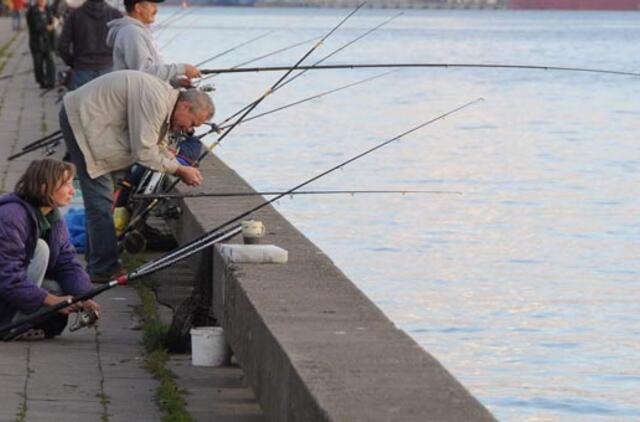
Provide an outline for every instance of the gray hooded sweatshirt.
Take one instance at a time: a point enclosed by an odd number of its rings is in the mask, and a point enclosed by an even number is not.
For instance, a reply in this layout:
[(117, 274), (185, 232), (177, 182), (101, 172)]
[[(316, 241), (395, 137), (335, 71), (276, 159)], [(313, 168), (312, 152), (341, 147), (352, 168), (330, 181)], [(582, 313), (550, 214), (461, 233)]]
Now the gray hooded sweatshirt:
[(169, 82), (185, 72), (185, 64), (164, 64), (162, 59), (156, 47), (150, 29), (137, 19), (126, 16), (122, 18), (113, 20), (107, 23), (109, 30), (106, 41), (108, 46), (113, 48), (113, 70), (123, 70), (127, 69), (138, 70), (151, 74), (162, 80)]

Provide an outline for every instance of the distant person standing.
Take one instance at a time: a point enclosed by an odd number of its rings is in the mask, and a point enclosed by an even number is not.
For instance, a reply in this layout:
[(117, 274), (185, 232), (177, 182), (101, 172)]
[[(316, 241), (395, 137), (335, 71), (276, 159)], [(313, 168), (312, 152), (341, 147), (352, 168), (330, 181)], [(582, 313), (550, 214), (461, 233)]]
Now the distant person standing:
[(16, 32), (21, 30), (21, 15), (24, 9), (25, 5), (25, 0), (12, 0), (12, 31)]
[[(165, 64), (155, 44), (149, 25), (154, 23), (157, 10), (157, 3), (165, 0), (158, 0), (146, 1), (140, 0), (124, 0), (127, 16), (110, 22), (106, 25), (110, 28), (107, 37), (107, 45), (113, 47), (113, 60), (114, 70), (122, 70), (126, 69), (139, 70), (153, 75), (175, 86), (190, 86), (190, 80), (201, 76), (200, 71), (194, 66), (190, 64)], [(187, 79), (177, 80), (184, 75)]]
[(26, 13), (26, 18), (29, 31), (29, 45), (33, 59), (35, 79), (42, 89), (49, 89), (54, 87), (56, 74), (55, 66), (52, 55), (55, 24), (55, 19), (50, 9), (47, 4), (47, 0), (36, 0), (36, 3), (30, 6)]
[(106, 45), (107, 22), (122, 17), (122, 13), (109, 5), (103, 0), (87, 0), (83, 5), (71, 12), (65, 21), (61, 35), (58, 41), (58, 52), (63, 61), (72, 68), (72, 73), (69, 86), (70, 90), (76, 89), (93, 79), (111, 71), (113, 67), (112, 54), (112, 48)]

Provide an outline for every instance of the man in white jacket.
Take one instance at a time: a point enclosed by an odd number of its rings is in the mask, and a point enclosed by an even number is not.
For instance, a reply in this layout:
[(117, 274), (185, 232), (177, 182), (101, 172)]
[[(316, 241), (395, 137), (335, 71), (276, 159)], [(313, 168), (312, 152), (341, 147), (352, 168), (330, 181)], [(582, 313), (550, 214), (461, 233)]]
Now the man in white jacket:
[(76, 90), (65, 95), (60, 113), (60, 125), (71, 160), (77, 167), (86, 213), (88, 271), (93, 282), (104, 282), (112, 280), (121, 270), (118, 258), (117, 242), (111, 210), (113, 203), (113, 182), (109, 173), (127, 168), (135, 162), (154, 170), (175, 175), (188, 185), (196, 186), (202, 183), (202, 176), (198, 169), (180, 164), (166, 148), (166, 136), (169, 131), (189, 131), (211, 119), (214, 113), (214, 106), (210, 97), (204, 92), (194, 89), (179, 91), (154, 76), (134, 70), (124, 70), (110, 73), (94, 80)]
[[(190, 64), (165, 64), (155, 45), (152, 33), (149, 27), (155, 20), (155, 16), (157, 12), (157, 3), (165, 0), (123, 0), (127, 16), (108, 22), (109, 31), (107, 35), (107, 45), (113, 48), (113, 64), (114, 70), (129, 69), (136, 69), (153, 75), (176, 86), (190, 86), (190, 80), (201, 76), (200, 71), (194, 66)], [(177, 80), (183, 75), (187, 78), (183, 83)]]

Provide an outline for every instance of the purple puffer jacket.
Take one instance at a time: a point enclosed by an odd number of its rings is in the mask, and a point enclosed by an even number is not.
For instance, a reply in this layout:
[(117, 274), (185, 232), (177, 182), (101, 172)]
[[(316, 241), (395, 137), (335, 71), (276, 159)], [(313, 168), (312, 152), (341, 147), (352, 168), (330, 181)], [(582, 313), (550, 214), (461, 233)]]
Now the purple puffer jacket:
[[(35, 312), (43, 303), (48, 291), (38, 287), (27, 279), (26, 272), (29, 262), (33, 256), (39, 235), (35, 208), (14, 194), (0, 195), (0, 324), (8, 323), (17, 310), (27, 313)], [(50, 257), (45, 277), (57, 281), (65, 294), (76, 296), (90, 291), (92, 287), (89, 277), (75, 257), (76, 252), (69, 241), (68, 230), (63, 218), (52, 225), (47, 242), (50, 249)]]

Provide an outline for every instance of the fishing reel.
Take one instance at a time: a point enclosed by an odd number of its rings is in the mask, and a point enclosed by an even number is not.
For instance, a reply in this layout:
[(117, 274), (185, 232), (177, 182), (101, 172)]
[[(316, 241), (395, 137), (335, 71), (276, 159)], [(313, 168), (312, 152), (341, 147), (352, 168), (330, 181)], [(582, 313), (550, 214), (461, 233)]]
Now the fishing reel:
[(69, 331), (73, 332), (85, 327), (90, 328), (96, 324), (100, 317), (99, 313), (95, 311), (91, 310), (84, 310), (77, 313), (74, 321), (69, 327)]
[(210, 126), (213, 131), (219, 134), (222, 132), (222, 128), (220, 128), (217, 124), (209, 122), (205, 122), (204, 124)]
[(55, 142), (45, 145), (45, 149), (44, 154), (47, 158), (48, 157), (52, 155), (56, 152), (56, 147), (58, 147), (60, 143), (60, 141), (55, 141)]
[(213, 84), (202, 84), (197, 86), (197, 89), (203, 92), (209, 93), (211, 92), (215, 92), (216, 90), (215, 85)]
[(177, 201), (167, 201), (160, 211), (160, 217), (171, 220), (176, 220), (180, 218), (182, 214), (182, 209)]

